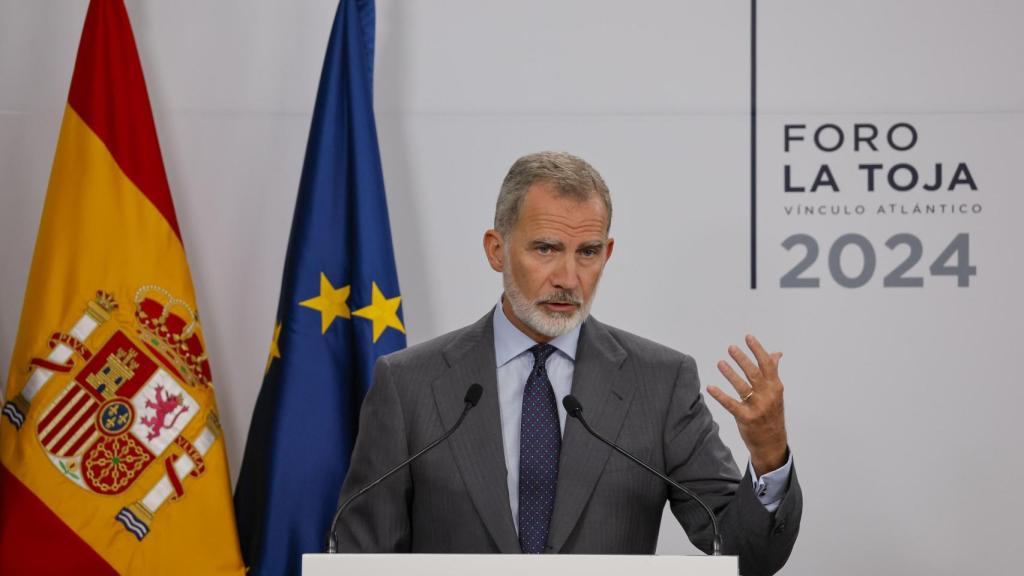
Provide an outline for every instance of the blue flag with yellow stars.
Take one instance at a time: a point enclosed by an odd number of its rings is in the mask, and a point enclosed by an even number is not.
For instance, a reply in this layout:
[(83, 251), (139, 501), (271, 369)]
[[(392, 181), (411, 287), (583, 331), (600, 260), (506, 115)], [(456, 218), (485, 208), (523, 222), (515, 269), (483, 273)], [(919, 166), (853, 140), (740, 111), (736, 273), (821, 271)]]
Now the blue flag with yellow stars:
[(265, 575), (299, 574), (302, 553), (321, 552), (355, 440), (360, 403), (371, 383), (376, 358), (404, 347), (406, 343), (372, 103), (372, 70), (375, 20), (373, 0), (342, 0), (335, 16), (320, 81), (292, 225), (275, 328), (262, 386), (251, 421), (245, 453), (234, 497), (241, 546), (250, 574)]

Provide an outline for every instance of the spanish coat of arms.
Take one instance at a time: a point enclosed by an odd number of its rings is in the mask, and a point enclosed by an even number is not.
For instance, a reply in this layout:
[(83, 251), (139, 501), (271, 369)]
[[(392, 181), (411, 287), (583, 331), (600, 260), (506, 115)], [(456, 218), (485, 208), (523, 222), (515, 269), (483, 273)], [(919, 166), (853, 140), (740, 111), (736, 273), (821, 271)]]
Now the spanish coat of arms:
[[(136, 291), (132, 326), (117, 324), (111, 335), (97, 345), (89, 339), (99, 326), (109, 322), (118, 306), (111, 296), (100, 291), (71, 330), (53, 334), (49, 343), (51, 353), (45, 358), (33, 358), (29, 378), (21, 393), (4, 405), (3, 414), (19, 430), (23, 426), (33, 398), (47, 385), (60, 386), (59, 382), (50, 382), (56, 374), (69, 374), (70, 380), (36, 419), (33, 432), (49, 459), (67, 478), (89, 492), (100, 495), (116, 495), (127, 491), (149, 467), (162, 467), (163, 473), (144, 498), (122, 508), (115, 519), (140, 540), (148, 534), (153, 516), (165, 501), (183, 496), (185, 478), (200, 476), (204, 471), (203, 457), (221, 434), (213, 406), (203, 407), (195, 397), (195, 391), (210, 387), (210, 370), (199, 334), (196, 314), (189, 306), (158, 286), (145, 286)], [(206, 418), (197, 436), (187, 439), (182, 431), (198, 417)]]

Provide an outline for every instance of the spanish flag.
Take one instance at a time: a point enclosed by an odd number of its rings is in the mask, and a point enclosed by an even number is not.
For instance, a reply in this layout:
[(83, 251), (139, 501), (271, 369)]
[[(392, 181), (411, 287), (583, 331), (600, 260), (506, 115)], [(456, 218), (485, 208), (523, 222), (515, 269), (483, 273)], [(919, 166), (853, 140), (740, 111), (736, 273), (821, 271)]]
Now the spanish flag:
[(50, 179), (0, 418), (0, 574), (243, 574), (235, 527), (225, 450), (197, 306), (132, 31), (122, 0), (92, 0), (88, 8)]

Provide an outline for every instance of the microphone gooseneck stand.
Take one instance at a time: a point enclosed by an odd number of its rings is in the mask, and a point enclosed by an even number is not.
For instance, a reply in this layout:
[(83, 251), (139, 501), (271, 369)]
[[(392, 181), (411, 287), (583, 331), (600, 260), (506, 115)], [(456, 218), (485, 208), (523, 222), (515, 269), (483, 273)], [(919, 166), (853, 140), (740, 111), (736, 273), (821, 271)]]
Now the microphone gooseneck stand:
[(591, 428), (583, 416), (582, 404), (571, 394), (563, 397), (563, 405), (570, 416), (578, 420), (590, 434), (643, 468), (661, 479), (669, 485), (677, 489), (687, 495), (703, 507), (711, 521), (714, 533), (712, 548), (712, 556), (721, 556), (721, 537), (717, 520), (711, 508), (700, 498), (694, 492), (653, 468), (613, 442), (607, 439)]
[(465, 397), (465, 408), (454, 425), (440, 437), (431, 442), (414, 454), (378, 478), (355, 493), (339, 506), (333, 517), (327, 536), (327, 553), (332, 554), (337, 553), (338, 543), (336, 532), (337, 525), (343, 512), (357, 499), (441, 443), (453, 434), (460, 426), (470, 410), (477, 405), (483, 392), (482, 385), (474, 383), (467, 390)]

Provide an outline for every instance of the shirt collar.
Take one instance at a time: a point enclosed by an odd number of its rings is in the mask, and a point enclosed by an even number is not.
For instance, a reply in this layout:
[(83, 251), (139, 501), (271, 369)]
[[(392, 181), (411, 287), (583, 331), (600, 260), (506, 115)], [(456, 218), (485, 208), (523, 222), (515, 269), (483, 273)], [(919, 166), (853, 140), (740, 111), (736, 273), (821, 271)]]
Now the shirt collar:
[[(496, 365), (500, 367), (522, 354), (537, 343), (514, 325), (507, 317), (500, 300), (493, 313), (493, 319)], [(574, 362), (581, 328), (579, 325), (569, 332), (553, 339), (549, 343)]]

